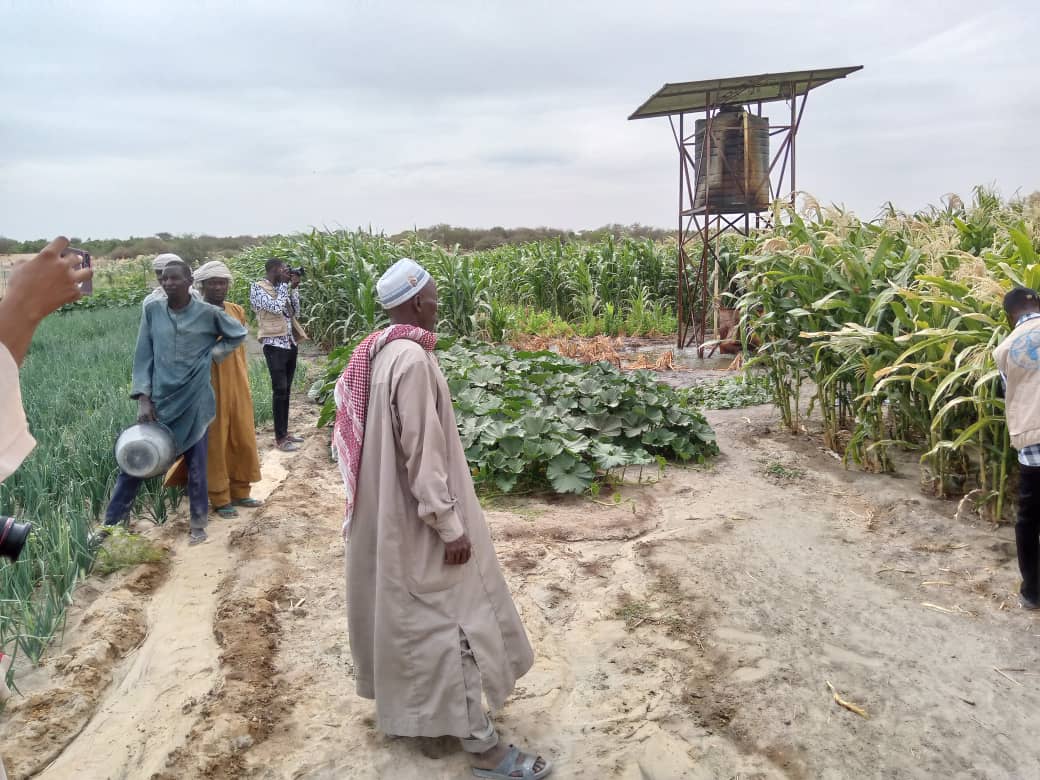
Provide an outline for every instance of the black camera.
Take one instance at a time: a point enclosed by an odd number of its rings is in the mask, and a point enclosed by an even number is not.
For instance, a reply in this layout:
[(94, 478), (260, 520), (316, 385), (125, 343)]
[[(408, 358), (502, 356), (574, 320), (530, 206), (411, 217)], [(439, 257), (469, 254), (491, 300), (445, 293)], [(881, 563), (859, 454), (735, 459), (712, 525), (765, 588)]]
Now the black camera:
[(31, 523), (18, 523), (13, 517), (0, 517), (0, 556), (4, 557), (13, 562), (17, 560), (26, 542), (31, 529)]

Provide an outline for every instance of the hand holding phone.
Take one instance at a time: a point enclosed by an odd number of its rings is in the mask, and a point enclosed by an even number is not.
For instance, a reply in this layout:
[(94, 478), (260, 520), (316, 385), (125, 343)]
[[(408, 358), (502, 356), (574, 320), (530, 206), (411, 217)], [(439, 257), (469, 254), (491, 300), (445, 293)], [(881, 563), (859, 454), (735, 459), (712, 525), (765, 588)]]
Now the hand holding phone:
[(4, 302), (9, 298), (13, 306), (17, 306), (24, 321), (38, 324), (49, 314), (65, 304), (73, 302), (83, 295), (83, 284), (89, 288), (93, 271), (89, 266), (84, 267), (82, 258), (77, 254), (67, 254), (68, 240), (62, 237), (55, 239), (34, 258), (15, 267), (9, 278)]
[[(71, 257), (79, 257), (79, 263), (74, 266), (75, 270), (92, 269), (92, 263), (91, 256), (88, 251), (71, 247), (67, 247), (62, 253), (62, 258)], [(85, 280), (79, 283), (79, 288), (82, 295), (92, 295), (92, 272)]]

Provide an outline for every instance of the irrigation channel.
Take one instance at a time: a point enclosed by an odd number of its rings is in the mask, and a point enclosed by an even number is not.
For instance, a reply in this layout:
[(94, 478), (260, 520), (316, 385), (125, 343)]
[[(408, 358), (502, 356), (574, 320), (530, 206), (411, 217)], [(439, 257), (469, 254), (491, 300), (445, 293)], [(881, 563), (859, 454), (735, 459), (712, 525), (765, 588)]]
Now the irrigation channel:
[[(509, 498), (487, 503), (499, 555), (537, 652), (537, 663), (498, 718), (506, 737), (544, 750), (556, 760), (559, 778), (677, 779), (681, 778), (956, 777), (1018, 778), (1040, 776), (1033, 715), (1040, 709), (1039, 621), (1015, 607), (1014, 543), (1010, 531), (954, 516), (957, 505), (921, 497), (911, 464), (893, 476), (848, 471), (820, 446), (812, 426), (799, 436), (782, 432), (772, 406), (708, 413), (723, 453), (705, 468), (667, 470), (656, 484), (623, 488), (621, 500)], [(453, 740), (392, 739), (375, 731), (371, 703), (354, 696), (344, 613), (343, 555), (338, 533), (343, 496), (324, 433), (311, 428), (300, 453), (263, 452), (263, 510), (214, 524), (209, 545), (187, 548), (182, 518), (159, 528), (142, 521), (139, 529), (170, 549), (166, 560), (91, 579), (77, 591), (65, 634), (36, 669), (26, 666), (0, 726), (0, 744), (12, 778), (456, 778), (466, 776), (466, 761)], [(318, 413), (302, 396), (295, 402), (296, 428), (303, 429)]]

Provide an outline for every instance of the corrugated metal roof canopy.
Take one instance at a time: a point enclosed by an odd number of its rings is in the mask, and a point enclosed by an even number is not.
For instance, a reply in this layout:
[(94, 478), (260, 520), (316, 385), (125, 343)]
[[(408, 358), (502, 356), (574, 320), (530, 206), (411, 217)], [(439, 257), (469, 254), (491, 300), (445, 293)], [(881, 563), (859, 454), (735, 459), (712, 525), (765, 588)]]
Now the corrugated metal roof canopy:
[(633, 119), (664, 116), (672, 114), (700, 111), (725, 105), (776, 101), (802, 95), (812, 89), (860, 70), (863, 66), (839, 67), (697, 81), (665, 84), (628, 118)]

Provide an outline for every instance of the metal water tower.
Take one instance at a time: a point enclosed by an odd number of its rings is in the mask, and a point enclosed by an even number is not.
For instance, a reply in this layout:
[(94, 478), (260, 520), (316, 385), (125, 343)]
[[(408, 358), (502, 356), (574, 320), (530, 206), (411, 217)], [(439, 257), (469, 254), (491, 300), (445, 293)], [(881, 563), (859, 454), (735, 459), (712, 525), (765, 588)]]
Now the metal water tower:
[[(842, 67), (665, 84), (628, 118), (633, 119), (668, 116), (679, 153), (678, 276), (677, 306), (678, 324), (677, 345), (682, 348), (706, 343), (708, 310), (713, 312), (717, 337), (719, 290), (714, 290), (709, 303), (709, 269), (718, 265), (717, 240), (728, 230), (748, 236), (752, 229), (771, 224), (770, 206), (780, 195), (789, 176), (787, 195), (792, 201), (796, 190), (795, 142), (809, 91), (860, 70), (862, 66)], [(791, 117), (776, 125), (763, 115), (763, 103), (787, 101)], [(696, 238), (701, 245), (692, 258), (687, 250)], [(699, 114), (690, 133), (688, 117)], [(779, 144), (771, 157), (771, 144)]]

